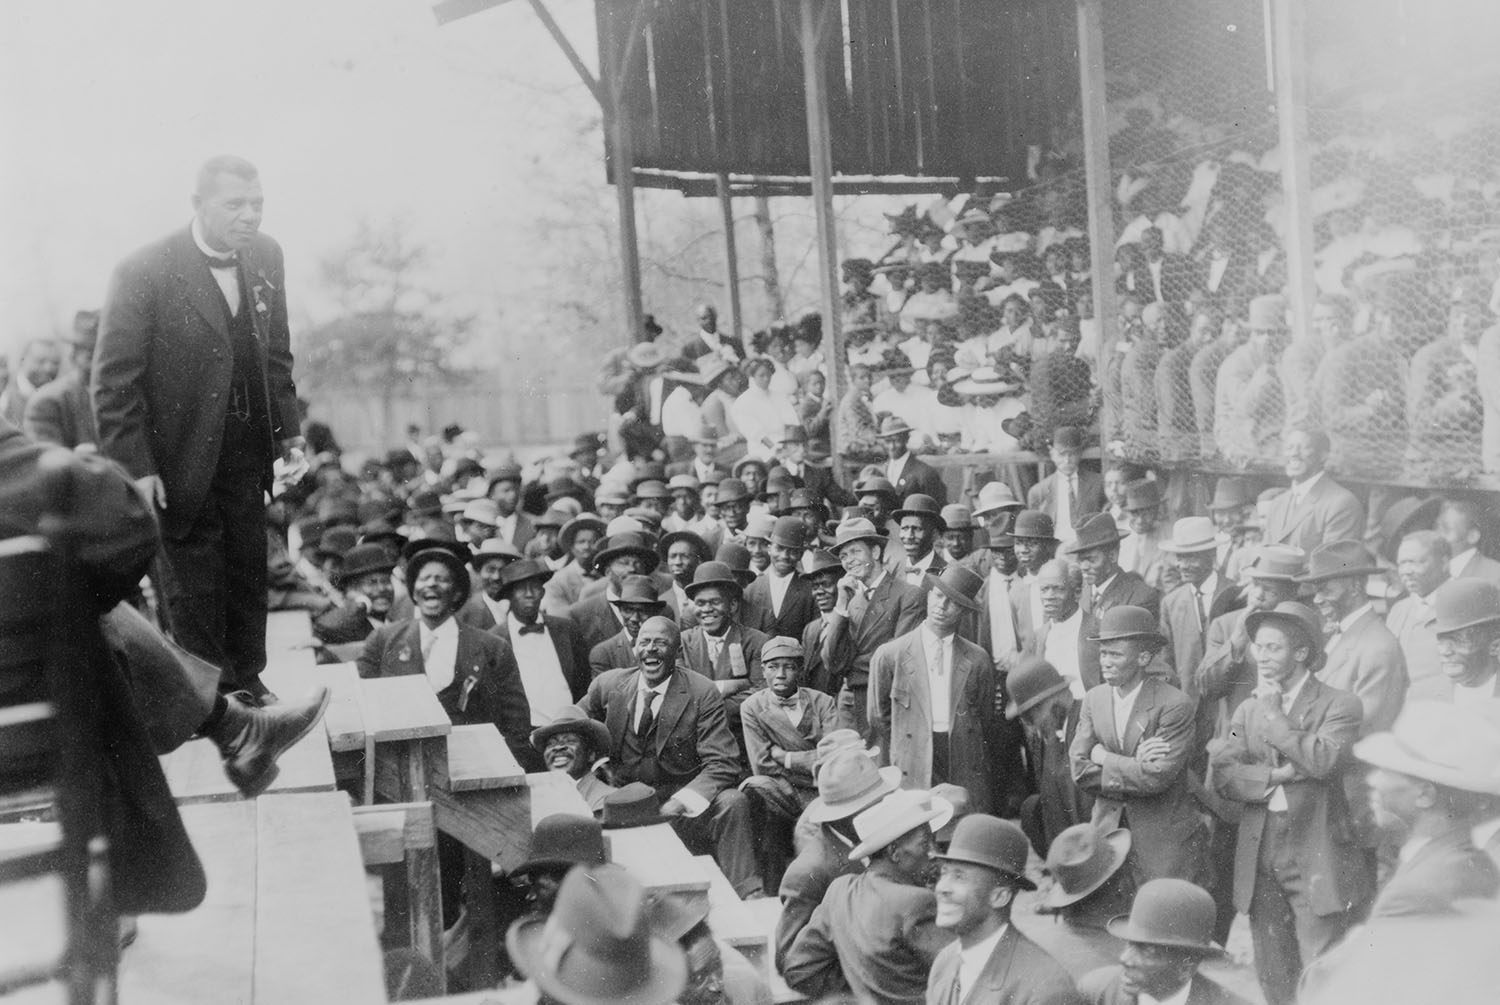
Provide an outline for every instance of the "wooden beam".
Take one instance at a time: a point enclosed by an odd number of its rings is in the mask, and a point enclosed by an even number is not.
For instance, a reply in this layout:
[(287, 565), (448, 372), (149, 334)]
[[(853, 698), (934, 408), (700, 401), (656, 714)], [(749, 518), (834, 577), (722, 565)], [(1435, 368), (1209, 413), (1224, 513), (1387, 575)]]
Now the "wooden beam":
[[(831, 130), (821, 54), (831, 8), (830, 0), (800, 0), (800, 28), (805, 96), (805, 110), (809, 152), (809, 169), (816, 220), (822, 319), (829, 375), (827, 393), (835, 403), (840, 402), (844, 384), (845, 356), (841, 319), (836, 222), (833, 209)], [(836, 420), (830, 424), (831, 455), (835, 458), (839, 456), (841, 434)], [(832, 470), (841, 485), (845, 480), (844, 466), (835, 460)]]
[(598, 81), (583, 62), (578, 52), (551, 14), (543, 0), (530, 0), (532, 10), (547, 30), (602, 109), (608, 100)]
[(353, 807), (352, 811), (355, 829), (358, 836), (362, 858), (366, 866), (386, 865), (402, 862), (408, 850), (435, 847), (436, 833), (433, 810), (430, 802)]
[(1113, 248), (1115, 239), (1109, 154), (1102, 22), (1103, 10), (1102, 0), (1077, 0), (1077, 19), (1080, 86), (1080, 106), (1082, 113), (1089, 239), (1091, 252), (1091, 281), (1094, 316), (1099, 325), (1100, 339), (1097, 372), (1103, 373), (1107, 352), (1113, 349), (1110, 337), (1117, 314), (1113, 278)]
[(737, 338), (741, 337), (743, 325), (735, 228), (731, 190), (727, 174), (721, 172), (716, 176), (717, 197), (724, 235), (726, 262), (726, 285), (728, 290), (731, 333)]
[(469, 725), (455, 725), (449, 737), (447, 750), (449, 787), (452, 792), (507, 787), (525, 787), (526, 773), (516, 760), (493, 722)]
[(1296, 338), (1312, 338), (1311, 314), (1316, 294), (1313, 259), (1313, 225), (1307, 128), (1306, 7), (1297, 0), (1272, 0), (1270, 10), (1274, 33), (1266, 39), (1275, 65), (1275, 86), (1282, 181), (1287, 210), (1287, 227), (1284, 242), (1287, 258), (1287, 280), (1292, 332)]

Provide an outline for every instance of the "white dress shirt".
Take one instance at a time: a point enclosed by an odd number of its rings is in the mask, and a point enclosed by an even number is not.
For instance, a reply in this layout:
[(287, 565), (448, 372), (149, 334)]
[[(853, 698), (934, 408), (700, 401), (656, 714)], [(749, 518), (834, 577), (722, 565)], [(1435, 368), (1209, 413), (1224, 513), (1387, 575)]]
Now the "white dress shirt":
[[(241, 301), (238, 268), (213, 268), (209, 271), (225, 297), (231, 316), (237, 316)], [(195, 215), (191, 225), (192, 236), (199, 250), (208, 257), (218, 259), (226, 259), (230, 255), (212, 249), (206, 243), (198, 220)], [(24, 376), (17, 374), (18, 379)]]
[(518, 512), (513, 512), (508, 516), (499, 516), (497, 522), (497, 536), (514, 545), (518, 518)]
[(1144, 676), (1136, 681), (1135, 685), (1127, 692), (1114, 687), (1110, 689), (1112, 701), (1116, 734), (1123, 744), (1125, 732), (1137, 698), (1144, 682)]
[(770, 593), (773, 616), (780, 616), (785, 597), (791, 583), (796, 575), (795, 571), (791, 574), (783, 577), (776, 574), (773, 568), (768, 568), (764, 574)]
[(928, 672), (928, 680), (932, 711), (932, 728), (934, 733), (946, 733), (950, 731), (952, 702), (951, 690), (954, 635), (940, 638), (924, 624), (920, 634)]
[(904, 576), (909, 584), (921, 586), (934, 561), (935, 551), (930, 551), (920, 560), (914, 564), (906, 563), (903, 570)]
[(1055, 485), (1057, 497), (1054, 525), (1054, 534), (1061, 544), (1067, 544), (1076, 539), (1072, 498), (1076, 496), (1078, 489), (1078, 477), (1076, 471), (1072, 475), (1066, 476), (1059, 472)]
[(1080, 605), (1067, 620), (1053, 623), (1049, 628), (1044, 647), (1043, 658), (1053, 665), (1068, 682), (1073, 697), (1080, 700), (1086, 695), (1086, 688), (1081, 679), (1079, 663), (1079, 643), (1082, 618), (1082, 610)]
[(911, 455), (909, 451), (906, 451), (898, 458), (888, 461), (886, 467), (886, 478), (894, 485), (898, 485), (902, 473)]
[(543, 620), (543, 631), (522, 634), (522, 624), (513, 616), (507, 616), (507, 622), (511, 643), (531, 712), (531, 721), (534, 728), (550, 723), (562, 709), (572, 704), (571, 691), (563, 674), (556, 650)]
[[(638, 677), (637, 693), (634, 700), (632, 713), (634, 724), (638, 730), (648, 694), (653, 714), (659, 722), (664, 698), (671, 681), (671, 675), (655, 686), (647, 686), (644, 674)], [(692, 789), (684, 787), (671, 796), (685, 808), (684, 816), (691, 818), (699, 816), (709, 805), (702, 795)]]
[(1313, 487), (1323, 476), (1324, 472), (1320, 471), (1301, 482), (1292, 484), (1288, 490), (1290, 498), (1290, 510), (1295, 511), (1301, 506), (1306, 497)]
[(1337, 629), (1328, 640), (1325, 647), (1325, 652), (1331, 651), (1341, 638), (1352, 626), (1356, 622), (1366, 614), (1373, 611), (1372, 605), (1366, 602), (1346, 616), (1340, 621)]
[(1018, 651), (1017, 634), (1009, 594), (1011, 579), (1000, 572), (998, 568), (992, 567), (989, 573), (988, 611), (990, 619), (992, 652), (997, 656)]
[(1191, 977), (1181, 988), (1164, 998), (1159, 999), (1143, 993), (1138, 996), (1138, 1005), (1186, 1005), (1192, 986)]
[(970, 947), (960, 949), (958, 978), (960, 1002), (976, 986), (987, 962), (1008, 929), (1008, 924), (1002, 924), (992, 935)]
[(1214, 596), (1218, 586), (1218, 577), (1216, 572), (1211, 572), (1205, 580), (1196, 589), (1195, 603), (1200, 614), (1200, 623), (1205, 633), (1212, 614), (1212, 607)]
[(449, 617), (434, 629), (427, 626), (425, 622), (418, 621), (424, 673), (436, 694), (452, 684), (455, 674), (459, 625), (453, 617)]
[(493, 600), (481, 589), (479, 595), (494, 619), (495, 625), (504, 624), (509, 614), (509, 600)]
[[(1281, 704), (1283, 714), (1288, 715), (1302, 689), (1311, 674), (1304, 673), (1302, 677), (1292, 689), (1282, 695)], [(1271, 791), (1267, 804), (1267, 809), (1271, 811), (1285, 811), (1289, 808), (1283, 785), (1278, 785)]]

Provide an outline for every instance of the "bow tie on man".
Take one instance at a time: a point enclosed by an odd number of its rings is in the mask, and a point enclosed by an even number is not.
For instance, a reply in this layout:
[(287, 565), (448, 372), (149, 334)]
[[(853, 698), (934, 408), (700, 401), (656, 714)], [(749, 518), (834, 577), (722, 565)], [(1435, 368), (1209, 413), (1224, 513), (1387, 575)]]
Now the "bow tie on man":
[(540, 621), (532, 624), (522, 624), (519, 628), (519, 633), (523, 635), (544, 633), (545, 627)]
[(231, 255), (227, 257), (204, 256), (210, 269), (226, 269), (235, 268), (238, 264), (238, 255)]

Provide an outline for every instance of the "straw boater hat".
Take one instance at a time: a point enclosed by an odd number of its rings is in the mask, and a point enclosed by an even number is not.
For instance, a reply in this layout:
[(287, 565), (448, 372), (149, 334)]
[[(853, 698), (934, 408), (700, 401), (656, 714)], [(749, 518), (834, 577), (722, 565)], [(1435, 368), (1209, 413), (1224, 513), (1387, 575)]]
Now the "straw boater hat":
[(1160, 543), (1160, 550), (1174, 554), (1189, 554), (1213, 550), (1217, 550), (1217, 527), (1210, 518), (1193, 516), (1179, 519), (1174, 525), (1171, 538)]
[(1254, 579), (1269, 580), (1285, 582), (1295, 582), (1307, 570), (1307, 555), (1300, 548), (1284, 545), (1265, 545), (1256, 549), (1253, 560), (1243, 569), (1244, 574)]
[(973, 511), (973, 516), (980, 517), (999, 510), (1020, 510), (1025, 508), (1024, 503), (1017, 499), (1008, 485), (998, 481), (992, 481), (981, 487)]
[(1124, 941), (1194, 950), (1206, 955), (1219, 955), (1223, 950), (1211, 941), (1216, 918), (1216, 907), (1212, 896), (1196, 885), (1182, 879), (1160, 878), (1145, 883), (1137, 892), (1129, 915), (1113, 919), (1106, 927), (1110, 934)]
[(1132, 840), (1128, 829), (1120, 828), (1105, 834), (1091, 823), (1082, 823), (1067, 828), (1055, 837), (1046, 856), (1046, 871), (1055, 879), (1044, 900), (1046, 907), (1063, 908), (1081, 901), (1102, 887), (1124, 864), (1130, 851)]
[(1356, 741), (1352, 750), (1357, 758), (1373, 766), (1467, 792), (1500, 796), (1500, 730), (1482, 714), (1472, 709), (1438, 701), (1416, 701), (1405, 706), (1390, 731), (1377, 733)]
[(870, 857), (898, 839), (924, 825), (934, 832), (940, 831), (953, 815), (953, 807), (949, 802), (933, 795), (930, 791), (902, 789), (892, 793), (854, 818), (854, 829), (860, 841), (849, 853), (849, 861), (856, 861)]

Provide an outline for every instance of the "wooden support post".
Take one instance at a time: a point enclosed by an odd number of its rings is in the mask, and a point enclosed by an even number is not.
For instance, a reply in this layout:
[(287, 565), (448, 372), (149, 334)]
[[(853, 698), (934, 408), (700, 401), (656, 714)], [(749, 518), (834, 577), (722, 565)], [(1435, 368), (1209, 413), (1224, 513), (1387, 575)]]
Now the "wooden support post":
[(1282, 182), (1287, 207), (1285, 246), (1287, 257), (1287, 284), (1290, 295), (1291, 329), (1296, 338), (1311, 337), (1311, 315), (1316, 293), (1313, 268), (1313, 216), (1311, 207), (1307, 132), (1306, 7), (1297, 0), (1271, 0), (1272, 33), (1265, 42), (1271, 50), (1274, 67)]
[[(826, 85), (821, 57), (823, 34), (829, 26), (830, 0), (800, 0), (800, 25), (809, 154), (809, 170), (816, 220), (824, 343), (829, 379), (826, 393), (837, 406), (844, 389), (845, 352), (841, 321), (836, 222), (833, 209), (833, 169)], [(830, 444), (835, 478), (842, 485), (846, 480), (845, 468), (839, 461), (841, 434), (836, 420), (830, 424)]]
[(716, 187), (724, 234), (726, 262), (726, 284), (728, 289), (731, 332), (737, 339), (742, 336), (742, 320), (737, 251), (731, 190), (727, 173), (719, 172), (716, 176)]
[[(1103, 40), (1103, 0), (1077, 0), (1077, 20), (1080, 84), (1080, 106), (1082, 113), (1093, 309), (1100, 333), (1097, 373), (1103, 374), (1117, 316), (1113, 276), (1115, 231), (1109, 156)], [(1109, 416), (1102, 425), (1107, 430)]]
[(644, 312), (636, 222), (631, 139), (626, 117), (614, 107), (604, 112), (610, 136), (610, 148), (619, 219), (619, 243), (622, 283), (628, 332), (627, 345), (644, 338)]

